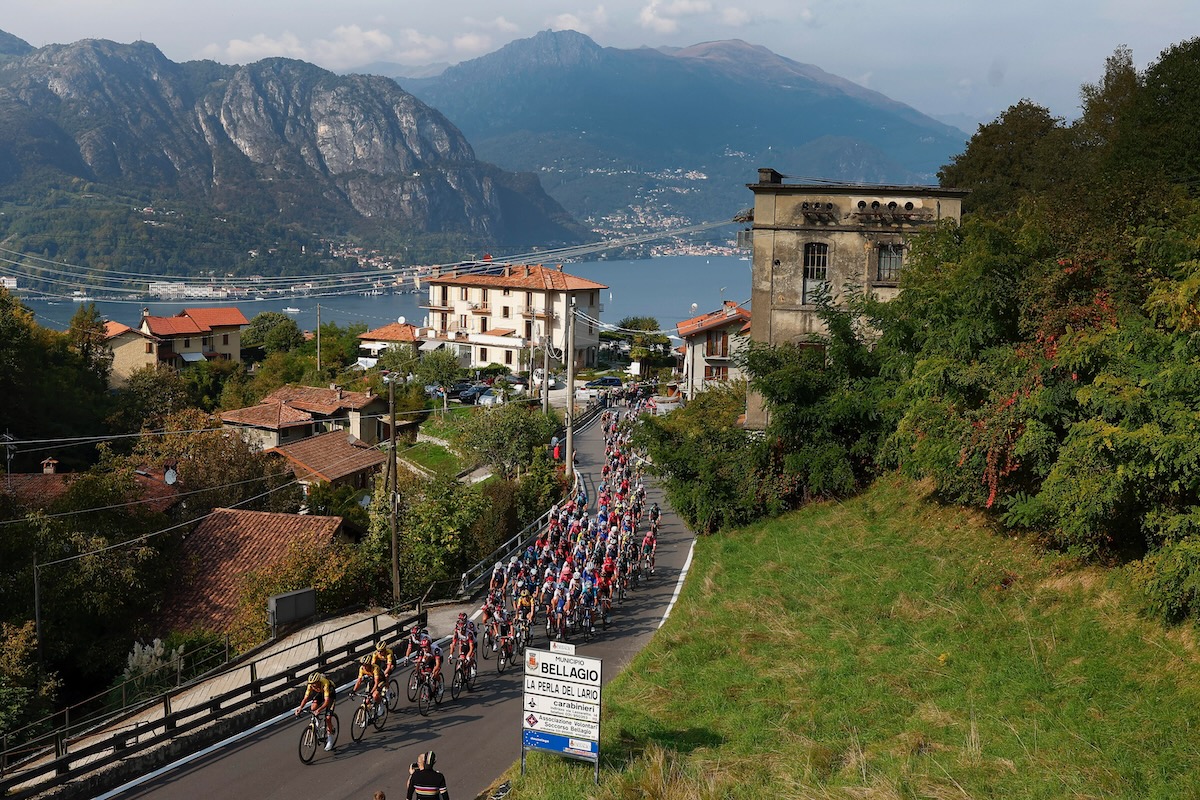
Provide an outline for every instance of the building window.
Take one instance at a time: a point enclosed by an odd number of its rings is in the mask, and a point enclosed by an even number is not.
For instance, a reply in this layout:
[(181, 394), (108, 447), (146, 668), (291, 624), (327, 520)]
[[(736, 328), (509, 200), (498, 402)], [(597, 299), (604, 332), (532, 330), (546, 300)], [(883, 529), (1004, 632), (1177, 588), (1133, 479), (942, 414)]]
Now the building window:
[[(510, 306), (502, 306), (502, 317), (508, 319), (506, 318), (510, 318)], [(507, 294), (507, 289), (506, 292)]]
[(877, 282), (895, 283), (899, 281), (903, 260), (903, 245), (897, 244), (880, 244), (877, 250), (878, 257), (876, 275)]
[(510, 350), (505, 350), (505, 364), (510, 366), (513, 362), (513, 352)]
[(229, 334), (223, 334), (222, 337), (222, 345), (224, 346), (228, 346), (229, 344)]
[(463, 314), (459, 316), (459, 328), (465, 331), (468, 327), (468, 319), (467, 315)]
[(532, 307), (534, 300), (534, 296), (532, 291), (526, 291), (526, 307)]
[(487, 348), (479, 348), (479, 360), (481, 364), (488, 364), (488, 353)]
[(202, 341), (201, 344), (203, 349), (210, 349), (211, 345), (211, 337), (202, 337)]
[(530, 340), (533, 338), (533, 325), (532, 321), (525, 321), (525, 339)]
[(480, 317), (480, 332), (483, 333), (487, 331), (489, 326), (489, 321), (487, 317)]
[(706, 336), (705, 356), (710, 357), (726, 358), (729, 354), (728, 345), (728, 331), (709, 331)]
[(717, 367), (709, 366), (705, 366), (704, 371), (704, 381), (728, 381), (728, 367), (724, 366)]
[(152, 342), (145, 342), (145, 354), (153, 354), (154, 351)]
[(810, 243), (805, 244), (803, 254), (803, 273), (802, 304), (813, 304), (817, 293), (827, 290), (828, 274), (828, 245), (823, 243)]
[(502, 292), (503, 296), (507, 297), (510, 296), (510, 289), (508, 288), (504, 288)]
[(480, 291), (481, 305), (483, 307), (488, 307), (488, 289), (483, 287)]
[(183, 341), (183, 348), (185, 349), (190, 347), (190, 338), (184, 338)]
[(460, 288), (460, 300), (464, 301), (468, 301), (468, 288), (464, 286)]

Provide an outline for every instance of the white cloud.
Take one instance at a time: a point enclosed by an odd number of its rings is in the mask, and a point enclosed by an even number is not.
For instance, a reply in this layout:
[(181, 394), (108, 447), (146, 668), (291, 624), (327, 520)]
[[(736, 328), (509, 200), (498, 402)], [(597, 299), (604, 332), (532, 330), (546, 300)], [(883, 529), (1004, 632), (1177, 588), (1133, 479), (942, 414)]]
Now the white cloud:
[(453, 38), (453, 48), (455, 53), (468, 57), (474, 57), (489, 52), (493, 49), (491, 37), (485, 34), (465, 33)]
[(594, 10), (575, 13), (566, 12), (552, 17), (547, 21), (547, 26), (552, 30), (571, 30), (590, 35), (606, 28), (608, 23), (608, 18), (605, 6), (599, 5)]
[(466, 16), (463, 20), (465, 24), (475, 27), (488, 29), (494, 32), (512, 34), (519, 32), (520, 26), (502, 16), (498, 16), (491, 20), (485, 20), (470, 16)]
[(415, 29), (409, 28), (398, 32), (399, 42), (395, 51), (395, 60), (401, 63), (418, 65), (430, 63), (445, 58), (448, 48), (445, 42), (436, 36), (425, 35)]
[(707, 0), (670, 0), (670, 2), (661, 2), (661, 0), (652, 0), (639, 12), (639, 23), (643, 27), (660, 34), (675, 33), (680, 29), (680, 17), (693, 16), (707, 14), (712, 11), (712, 4)]
[(741, 27), (746, 25), (750, 22), (751, 16), (747, 10), (740, 8), (726, 8), (721, 10), (720, 15), (720, 19), (723, 25), (734, 27)]
[(393, 52), (393, 41), (388, 35), (378, 30), (364, 30), (356, 25), (336, 27), (331, 38), (315, 40), (312, 47), (312, 59), (326, 68), (339, 69), (356, 66), (388, 56)]
[(233, 39), (223, 46), (211, 44), (204, 48), (204, 52), (214, 58), (233, 63), (245, 64), (271, 57), (286, 57), (300, 59), (308, 59), (308, 51), (298, 38), (290, 32), (285, 32), (276, 38), (260, 33), (248, 39)]

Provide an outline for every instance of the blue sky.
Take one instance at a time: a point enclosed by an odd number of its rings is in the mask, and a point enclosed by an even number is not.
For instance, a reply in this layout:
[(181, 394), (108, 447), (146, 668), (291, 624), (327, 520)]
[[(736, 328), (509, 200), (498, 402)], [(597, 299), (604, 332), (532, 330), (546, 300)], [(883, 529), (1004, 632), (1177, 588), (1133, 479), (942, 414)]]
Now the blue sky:
[(1200, 3), (1195, 0), (1007, 0), (925, 0), (913, 3), (876, 0), (758, 0), (749, 4), (712, 0), (610, 0), (594, 4), (539, 0), (511, 3), (462, 0), (452, 3), (417, 3), (392, 0), (289, 0), (43, 0), (6, 7), (0, 27), (38, 46), (87, 38), (153, 42), (173, 61), (209, 57), (229, 64), (280, 55), (304, 59), (334, 70), (346, 70), (375, 60), (417, 65), (468, 60), (545, 29), (574, 29), (588, 34), (601, 45), (624, 48), (691, 45), (703, 41), (738, 38), (855, 81), (934, 116), (986, 120), (1026, 97), (1069, 119), (1077, 115), (1080, 84), (1099, 79), (1105, 59), (1120, 45), (1132, 47), (1135, 63), (1143, 68), (1171, 44), (1200, 34)]

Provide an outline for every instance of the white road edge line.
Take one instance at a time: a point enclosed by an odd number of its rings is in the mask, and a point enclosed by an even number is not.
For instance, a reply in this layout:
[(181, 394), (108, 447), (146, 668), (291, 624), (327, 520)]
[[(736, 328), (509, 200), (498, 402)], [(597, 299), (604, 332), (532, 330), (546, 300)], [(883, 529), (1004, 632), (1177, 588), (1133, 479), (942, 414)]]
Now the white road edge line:
[(658, 626), (660, 628), (666, 622), (681, 591), (692, 561), (696, 540), (694, 536), (688, 554), (678, 579), (674, 592)]
[[(239, 741), (293, 716), (294, 711), (288, 711), (258, 724), (249, 729), (236, 734), (139, 777), (108, 792), (97, 796), (92, 800), (110, 800), (147, 782), (229, 745)], [(342, 694), (355, 684), (348, 682), (337, 688), (338, 694)], [(449, 642), (449, 636), (435, 642), (439, 647)], [(397, 663), (397, 667), (403, 665), (407, 666), (407, 659)]]

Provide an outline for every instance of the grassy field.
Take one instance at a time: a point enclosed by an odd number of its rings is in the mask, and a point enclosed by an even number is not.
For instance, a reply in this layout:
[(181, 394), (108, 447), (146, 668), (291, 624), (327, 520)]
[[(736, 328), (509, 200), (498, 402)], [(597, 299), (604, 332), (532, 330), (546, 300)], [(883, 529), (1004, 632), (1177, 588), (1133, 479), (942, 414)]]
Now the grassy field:
[(1077, 567), (1064, 559), (1037, 553), (1027, 542), (997, 537), (964, 512), (926, 502), (920, 485), (889, 478), (854, 500), (816, 505), (781, 519), (698, 541), (690, 577), (671, 618), (631, 666), (605, 689), (601, 783), (594, 787), (590, 765), (534, 752), (524, 779), (513, 768), (510, 800), (595, 798), (1200, 798), (1200, 685), (1195, 631), (1191, 626), (1169, 629), (1141, 617), (1123, 572)]
[(451, 404), (444, 415), (439, 408), (431, 413), (422, 423), (420, 427), (421, 431), (429, 435), (453, 442), (466, 419), (478, 410), (478, 406), (464, 406), (457, 404)]
[(463, 461), (453, 452), (431, 442), (420, 442), (405, 449), (402, 455), (406, 459), (438, 474), (452, 476), (456, 475), (465, 468)]

